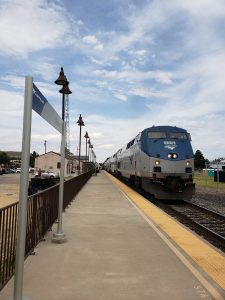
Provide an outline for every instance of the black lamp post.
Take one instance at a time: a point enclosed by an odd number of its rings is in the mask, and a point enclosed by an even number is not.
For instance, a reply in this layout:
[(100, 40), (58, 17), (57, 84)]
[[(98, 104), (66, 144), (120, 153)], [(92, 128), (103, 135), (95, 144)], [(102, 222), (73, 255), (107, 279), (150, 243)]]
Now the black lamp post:
[(93, 158), (93, 154), (92, 156), (93, 150), (92, 151), (93, 147), (94, 149), (93, 144), (89, 144), (91, 145), (89, 146), (91, 150), (90, 155), (90, 161), (93, 162), (92, 160)]
[(60, 85), (62, 85), (62, 89), (58, 90), (62, 95), (62, 125), (61, 146), (61, 155), (60, 176), (59, 196), (58, 215), (58, 222), (57, 233), (53, 233), (53, 242), (61, 243), (65, 241), (65, 234), (62, 229), (62, 221), (63, 201), (64, 177), (65, 161), (65, 135), (66, 137), (65, 130), (65, 125), (64, 121), (65, 111), (65, 94), (70, 94), (72, 93), (69, 88), (69, 82), (68, 82), (66, 77), (64, 74), (63, 68), (62, 67), (58, 78), (55, 82), (55, 84)]
[(86, 130), (85, 136), (84, 136), (86, 140), (86, 160), (88, 160), (87, 155), (87, 142), (88, 144), (87, 139), (89, 138), (88, 133)]
[(84, 126), (85, 126), (85, 125), (82, 118), (81, 113), (77, 122), (78, 126), (80, 126), (80, 130), (79, 141), (79, 163), (78, 170), (78, 174), (80, 174), (80, 161), (81, 147), (81, 127)]
[(90, 160), (89, 161), (90, 152), (90, 148), (91, 142), (89, 137), (88, 144), (88, 163)]

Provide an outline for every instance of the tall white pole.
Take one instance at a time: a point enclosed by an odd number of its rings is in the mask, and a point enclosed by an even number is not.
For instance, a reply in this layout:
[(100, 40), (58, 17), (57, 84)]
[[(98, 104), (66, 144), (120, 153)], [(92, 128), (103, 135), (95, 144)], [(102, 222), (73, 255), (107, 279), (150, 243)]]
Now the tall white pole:
[(65, 159), (65, 138), (66, 134), (65, 131), (66, 129), (64, 119), (64, 99), (65, 95), (63, 94), (62, 93), (63, 98), (62, 109), (62, 126), (61, 145), (61, 157), (60, 176), (59, 195), (58, 214), (58, 221), (57, 232), (52, 234), (54, 235), (53, 236), (52, 241), (58, 243), (63, 243), (66, 241), (66, 237), (64, 231), (63, 233), (62, 224), (63, 202), (64, 184), (64, 179)]
[(18, 223), (17, 245), (16, 248), (16, 262), (15, 266), (14, 287), (14, 300), (22, 300), (23, 276), (25, 251), (26, 233), (27, 209), (28, 188), (29, 176), (30, 145), (31, 129), (32, 107), (33, 85), (33, 77), (27, 76), (25, 80), (25, 89), (24, 104), (23, 127), (22, 147), (21, 164), (20, 185), (19, 200)]

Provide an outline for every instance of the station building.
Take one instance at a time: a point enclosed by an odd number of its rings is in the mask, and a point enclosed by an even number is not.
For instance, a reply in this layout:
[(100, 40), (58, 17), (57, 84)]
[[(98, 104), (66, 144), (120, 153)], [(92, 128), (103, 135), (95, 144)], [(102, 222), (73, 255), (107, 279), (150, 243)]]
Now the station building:
[[(60, 175), (61, 159), (61, 154), (53, 151), (50, 151), (35, 158), (35, 170), (37, 171), (40, 169), (44, 171), (49, 171), (53, 172), (57, 175)], [(79, 163), (77, 156), (75, 156), (71, 153), (67, 153), (65, 156), (65, 168), (64, 172), (65, 176), (69, 176), (71, 174), (75, 173), (78, 167)], [(82, 170), (83, 161), (81, 156), (81, 168)]]

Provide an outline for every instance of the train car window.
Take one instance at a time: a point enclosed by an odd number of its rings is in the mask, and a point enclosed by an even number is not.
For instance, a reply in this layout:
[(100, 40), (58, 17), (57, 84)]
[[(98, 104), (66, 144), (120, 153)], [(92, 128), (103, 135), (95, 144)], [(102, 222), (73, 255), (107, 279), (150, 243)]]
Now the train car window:
[(152, 139), (161, 139), (166, 138), (166, 132), (148, 132), (148, 137)]
[(176, 132), (170, 132), (169, 134), (169, 138), (176, 139), (186, 140), (188, 138), (186, 133)]
[(130, 142), (130, 146), (132, 146), (134, 143), (134, 139)]
[(134, 139), (128, 143), (126, 149), (130, 148), (134, 143)]

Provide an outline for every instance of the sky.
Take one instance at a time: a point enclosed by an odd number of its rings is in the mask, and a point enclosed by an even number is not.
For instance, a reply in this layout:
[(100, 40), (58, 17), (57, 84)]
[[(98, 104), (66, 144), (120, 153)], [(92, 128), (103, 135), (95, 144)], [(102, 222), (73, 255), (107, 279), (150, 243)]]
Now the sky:
[[(69, 97), (69, 143), (71, 152), (77, 154), (79, 142), (79, 127), (76, 123), (81, 113), (85, 125), (82, 129), (82, 143), (81, 154), (85, 156), (85, 131), (89, 134), (98, 162), (102, 162), (127, 143), (144, 129), (155, 125), (171, 125), (186, 129), (192, 135), (192, 144), (194, 152), (199, 149), (208, 160), (225, 156), (225, 0), (107, 0), (53, 0), (0, 0), (0, 151), (22, 151), (22, 141), (25, 76), (32, 76), (35, 84), (61, 117), (62, 97), (59, 91), (60, 87), (54, 83), (62, 66), (69, 83), (72, 93)], [(45, 151), (44, 140), (48, 151), (60, 152), (61, 137), (59, 133), (37, 114), (34, 110), (32, 114), (31, 151), (42, 155)]]

